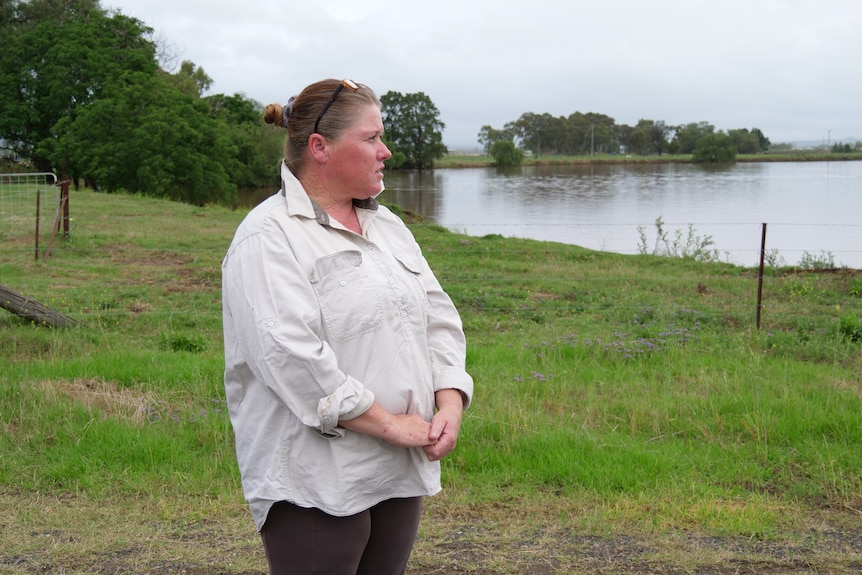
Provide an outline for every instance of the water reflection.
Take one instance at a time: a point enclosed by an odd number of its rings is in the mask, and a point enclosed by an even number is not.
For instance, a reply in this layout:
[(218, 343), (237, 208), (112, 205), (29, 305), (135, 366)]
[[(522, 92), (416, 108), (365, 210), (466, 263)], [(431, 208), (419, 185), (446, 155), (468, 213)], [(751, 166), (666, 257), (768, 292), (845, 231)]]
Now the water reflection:
[(493, 233), (567, 243), (622, 253), (637, 253), (640, 243), (639, 227), (653, 234), (657, 217), (662, 217), (672, 241), (675, 230), (687, 235), (690, 224), (699, 237), (711, 236), (723, 259), (752, 266), (759, 259), (761, 223), (769, 223), (767, 249), (779, 250), (786, 263), (796, 264), (807, 250), (810, 254), (833, 253), (836, 263), (862, 268), (862, 231), (855, 217), (862, 209), (862, 162), (818, 163), (744, 163), (717, 168), (686, 164), (639, 164), (555, 166), (533, 166), (504, 170), (481, 168), (427, 172), (391, 172), (386, 175), (387, 189), (382, 200), (399, 204), (456, 231), (477, 235)]
[[(742, 163), (718, 169), (689, 164), (646, 164), (531, 166), (512, 169), (481, 168), (388, 172), (382, 200), (423, 215), (452, 230), (473, 235), (497, 234), (580, 245), (588, 248), (623, 253), (638, 253), (645, 230), (651, 248), (655, 239), (657, 217), (663, 220), (671, 241), (677, 232), (685, 237), (691, 228), (699, 238), (710, 236), (724, 260), (755, 266), (760, 255), (761, 223), (768, 223), (767, 250), (777, 250), (787, 264), (797, 264), (806, 252), (813, 255), (832, 253), (835, 263), (862, 269), (862, 226), (857, 218), (862, 211), (862, 162), (813, 162), (809, 163)], [(252, 206), (277, 190), (273, 189), (244, 194), (243, 204)]]

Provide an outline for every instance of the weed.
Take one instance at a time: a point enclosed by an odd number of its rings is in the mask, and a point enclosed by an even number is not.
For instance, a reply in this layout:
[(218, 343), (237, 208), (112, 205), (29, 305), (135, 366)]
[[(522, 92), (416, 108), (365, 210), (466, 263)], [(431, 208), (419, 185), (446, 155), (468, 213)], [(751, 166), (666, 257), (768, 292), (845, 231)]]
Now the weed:
[(835, 268), (834, 255), (830, 252), (821, 251), (820, 255), (813, 255), (806, 251), (804, 251), (802, 256), (798, 265), (799, 268), (805, 270), (827, 270)]
[(660, 215), (655, 221), (656, 237), (652, 250), (649, 249), (647, 235), (643, 226), (638, 226), (639, 240), (638, 253), (645, 255), (651, 255), (690, 259), (700, 262), (712, 262), (719, 261), (720, 257), (718, 250), (709, 248), (715, 243), (710, 235), (698, 236), (693, 224), (688, 224), (686, 236), (680, 228), (673, 231), (673, 239), (670, 239), (669, 234)]

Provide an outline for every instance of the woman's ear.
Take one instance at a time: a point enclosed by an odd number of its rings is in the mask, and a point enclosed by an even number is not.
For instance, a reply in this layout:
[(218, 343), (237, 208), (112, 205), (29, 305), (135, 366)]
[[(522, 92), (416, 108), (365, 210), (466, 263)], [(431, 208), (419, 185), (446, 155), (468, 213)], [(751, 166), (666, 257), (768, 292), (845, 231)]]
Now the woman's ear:
[(309, 136), (308, 144), (308, 148), (313, 158), (318, 162), (323, 163), (327, 161), (329, 149), (327, 140), (321, 134), (314, 133)]

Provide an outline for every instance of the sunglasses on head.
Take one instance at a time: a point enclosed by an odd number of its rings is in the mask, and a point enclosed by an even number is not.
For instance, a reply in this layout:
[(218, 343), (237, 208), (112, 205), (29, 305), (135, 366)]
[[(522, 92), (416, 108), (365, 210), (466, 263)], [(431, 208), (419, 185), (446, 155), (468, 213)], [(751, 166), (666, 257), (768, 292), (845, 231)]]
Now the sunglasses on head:
[(348, 88), (354, 92), (358, 90), (359, 86), (353, 81), (345, 78), (336, 88), (326, 103), (321, 110), (316, 120), (313, 133), (319, 133), (319, 124), (322, 118), (340, 93), (344, 88)]

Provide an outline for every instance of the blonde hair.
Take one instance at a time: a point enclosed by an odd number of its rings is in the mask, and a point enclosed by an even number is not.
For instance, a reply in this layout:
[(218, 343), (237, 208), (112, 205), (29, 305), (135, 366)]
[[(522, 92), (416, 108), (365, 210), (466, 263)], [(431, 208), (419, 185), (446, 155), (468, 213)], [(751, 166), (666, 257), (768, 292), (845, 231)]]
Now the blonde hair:
[[(289, 130), (284, 145), (284, 159), (287, 167), (296, 175), (301, 167), (308, 142), (320, 114), (335, 91), (343, 83), (339, 80), (327, 79), (309, 85), (285, 105), (277, 104), (268, 104), (264, 111), (264, 120), (268, 123)], [(380, 101), (371, 88), (357, 83), (358, 90), (342, 89), (320, 119), (317, 132), (328, 139), (337, 139), (355, 120), (359, 110), (370, 104), (381, 106)]]

